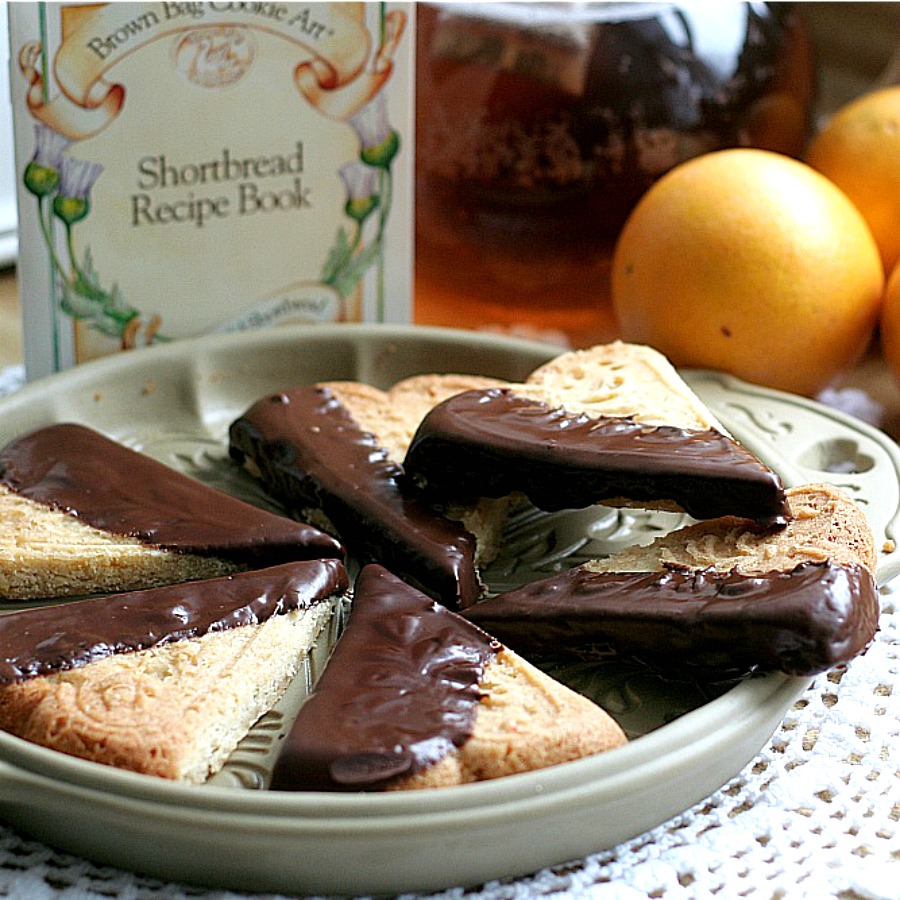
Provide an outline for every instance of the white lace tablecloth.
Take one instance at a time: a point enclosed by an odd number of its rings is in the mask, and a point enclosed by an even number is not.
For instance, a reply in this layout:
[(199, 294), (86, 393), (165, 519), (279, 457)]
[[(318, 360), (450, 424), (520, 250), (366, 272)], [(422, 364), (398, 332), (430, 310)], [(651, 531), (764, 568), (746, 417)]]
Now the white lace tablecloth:
[[(896, 582), (884, 588), (880, 631), (871, 647), (851, 664), (818, 676), (786, 717), (769, 742), (742, 772), (704, 801), (653, 830), (611, 850), (514, 880), (489, 883), (474, 890), (451, 889), (430, 897), (475, 900), (510, 900), (538, 896), (586, 896), (603, 900), (687, 900), (691, 898), (774, 900), (837, 898), (841, 900), (900, 900), (900, 588)], [(0, 825), (0, 896), (15, 900), (129, 898), (136, 900), (185, 897), (224, 900), (248, 895), (169, 884), (95, 864), (54, 850)], [(21, 369), (0, 372), (0, 395), (21, 385)], [(847, 405), (847, 397), (835, 399), (835, 405)]]

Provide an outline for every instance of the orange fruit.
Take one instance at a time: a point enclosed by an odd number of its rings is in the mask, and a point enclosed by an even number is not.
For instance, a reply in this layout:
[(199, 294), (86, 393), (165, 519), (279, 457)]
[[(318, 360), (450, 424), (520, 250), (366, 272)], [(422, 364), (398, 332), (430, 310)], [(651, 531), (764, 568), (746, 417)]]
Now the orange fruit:
[(634, 208), (618, 239), (612, 262), (612, 300), (623, 340), (653, 345), (679, 366), (720, 369), (750, 382), (813, 396), (856, 362), (870, 342), (878, 316), (884, 279), (881, 261), (873, 236), (859, 211), (835, 185), (803, 162), (769, 151), (741, 148), (711, 152), (678, 165), (654, 184)]
[(900, 382), (900, 263), (892, 271), (885, 289), (880, 322), (880, 339), (882, 354), (896, 379)]
[(890, 273), (900, 259), (900, 85), (869, 92), (840, 108), (828, 121), (811, 142), (805, 160), (839, 186), (859, 209), (871, 228), (881, 253), (886, 273)]

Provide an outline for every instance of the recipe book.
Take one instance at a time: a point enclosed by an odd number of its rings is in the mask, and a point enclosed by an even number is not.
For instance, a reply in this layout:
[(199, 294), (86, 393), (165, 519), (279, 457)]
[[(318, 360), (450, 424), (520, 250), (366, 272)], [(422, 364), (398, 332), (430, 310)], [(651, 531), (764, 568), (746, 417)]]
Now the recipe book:
[(151, 2), (143, 3), (10, 3), (10, 89), (12, 93), (20, 238), (18, 272), (23, 315), (25, 364), (29, 379), (119, 351), (205, 334), (293, 323), (402, 322), (411, 320), (412, 247), (414, 6), (402, 3)]

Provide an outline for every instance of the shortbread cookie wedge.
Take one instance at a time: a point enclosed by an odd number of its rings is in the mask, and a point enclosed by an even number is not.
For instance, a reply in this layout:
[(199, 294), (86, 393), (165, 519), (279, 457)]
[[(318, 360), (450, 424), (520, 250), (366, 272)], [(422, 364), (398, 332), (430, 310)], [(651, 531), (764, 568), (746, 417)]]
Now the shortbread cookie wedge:
[(426, 416), (410, 444), (404, 463), (407, 474), (428, 502), (472, 503), (478, 496), (495, 498), (521, 492), (542, 510), (581, 508), (598, 503), (682, 510), (699, 519), (735, 514), (770, 525), (783, 525), (787, 514), (783, 486), (777, 474), (730, 437), (662, 355), (650, 348), (619, 342), (564, 354), (534, 372), (525, 383), (463, 393), (442, 402)]
[(141, 589), (300, 559), (342, 557), (343, 549), (334, 538), (309, 525), (258, 508), (223, 493), (123, 445), (90, 428), (71, 423), (60, 423), (33, 431), (9, 443), (0, 453), (0, 601), (57, 598)]
[(325, 669), (290, 730), (274, 770), (271, 787), (275, 790), (371, 791), (445, 787), (534, 770), (609, 750), (625, 743), (625, 735), (613, 719), (597, 705), (551, 678), (454, 613), (378, 566), (364, 567), (356, 585), (348, 622)]
[(846, 494), (829, 484), (810, 484), (788, 490), (791, 519), (783, 531), (762, 530), (746, 520), (730, 518), (706, 521), (678, 529), (646, 546), (634, 547), (493, 597), (465, 612), (467, 617), (522, 653), (571, 653), (612, 652), (620, 656), (638, 658), (680, 673), (742, 674), (754, 670), (779, 670), (790, 674), (811, 675), (848, 661), (868, 647), (878, 627), (879, 605), (874, 576), (876, 554), (872, 533), (862, 512)]
[(405, 490), (402, 460), (415, 429), (428, 410), (448, 397), (462, 391), (498, 385), (496, 380), (466, 375), (422, 375), (406, 379), (385, 392), (360, 382), (333, 382), (302, 386), (260, 399), (230, 426), (230, 453), (237, 462), (259, 478), (271, 496), (337, 536), (361, 563), (379, 562), (450, 606), (467, 606), (483, 592), (477, 570), (496, 550), (496, 539), (507, 501), (477, 503), (436, 511)]
[(179, 585), (9, 613), (0, 618), (0, 729), (51, 749), (88, 760), (167, 779), (199, 783), (217, 770), (259, 717), (277, 702), (332, 618), (349, 584), (340, 560), (299, 562)]

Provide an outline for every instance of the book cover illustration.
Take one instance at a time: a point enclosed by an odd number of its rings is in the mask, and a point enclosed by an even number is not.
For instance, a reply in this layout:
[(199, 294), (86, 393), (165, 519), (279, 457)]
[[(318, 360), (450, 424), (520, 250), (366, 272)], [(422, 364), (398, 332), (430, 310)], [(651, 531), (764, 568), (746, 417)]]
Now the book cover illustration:
[(111, 352), (212, 331), (237, 330), (287, 322), (406, 321), (409, 317), (411, 269), (410, 150), (405, 139), (411, 124), (411, 31), (406, 7), (383, 3), (291, 3), (169, 2), (90, 4), (15, 4), (10, 18), (20, 215), (27, 243), (19, 261), (29, 378)]

